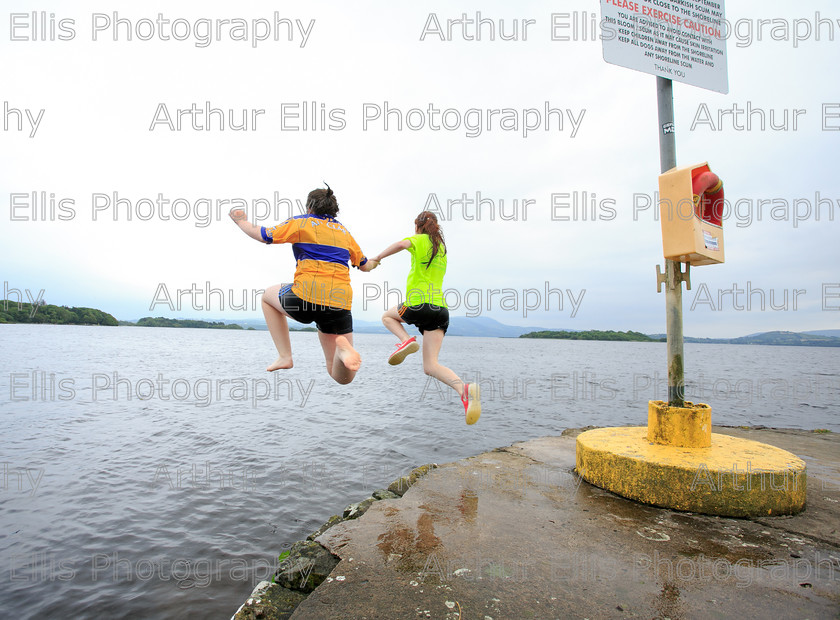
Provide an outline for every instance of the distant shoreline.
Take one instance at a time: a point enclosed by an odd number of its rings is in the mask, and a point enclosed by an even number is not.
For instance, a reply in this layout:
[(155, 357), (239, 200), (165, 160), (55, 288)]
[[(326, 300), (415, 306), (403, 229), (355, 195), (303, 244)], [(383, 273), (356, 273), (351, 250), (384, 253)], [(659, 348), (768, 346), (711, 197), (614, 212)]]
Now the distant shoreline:
[[(831, 336), (824, 336), (792, 332), (776, 331), (730, 339), (717, 339), (684, 337), (685, 343), (781, 346), (840, 347), (840, 338)], [(629, 332), (597, 331), (592, 330), (579, 332), (559, 331), (547, 331), (531, 332), (518, 337), (523, 338), (575, 340), (606, 341), (643, 342), (666, 342), (666, 338), (660, 335), (651, 336), (635, 332)]]
[[(239, 325), (188, 319), (175, 319), (160, 317), (144, 317), (135, 322), (127, 321), (119, 321), (112, 315), (101, 310), (92, 308), (59, 306), (39, 302), (37, 303), (17, 302), (9, 300), (0, 300), (0, 324), (35, 324), (113, 326), (131, 326), (154, 327), (223, 329), (242, 330), (247, 329)], [(248, 330), (255, 330), (249, 326)]]
[(532, 332), (520, 335), (519, 338), (549, 339), (576, 340), (605, 341), (640, 342), (665, 342), (665, 338), (656, 338), (637, 332), (632, 331), (624, 332), (591, 330), (575, 332), (569, 331), (559, 331), (545, 330)]
[[(94, 308), (58, 306), (47, 304), (42, 301), (35, 304), (8, 300), (0, 300), (0, 324), (40, 324), (187, 328), (265, 331), (266, 327), (252, 319), (243, 320), (244, 325), (222, 321), (205, 321), (194, 319), (176, 319), (161, 317), (144, 317), (135, 321), (120, 321), (110, 314)], [(664, 343), (666, 339), (665, 334), (645, 334), (633, 331), (591, 330), (578, 331), (537, 328), (532, 332), (523, 333), (527, 328), (506, 325), (485, 317), (453, 317), (448, 334), (454, 337), (524, 338), (586, 341), (631, 342)], [(691, 344), (720, 344), (782, 346), (840, 347), (840, 337), (810, 333), (774, 331), (736, 338), (705, 338), (685, 337), (683, 342)], [(381, 325), (360, 321), (353, 333), (358, 334), (388, 334)], [(315, 328), (308, 326), (290, 327), (291, 332), (317, 332)], [(824, 330), (832, 333), (836, 330)]]
[[(120, 321), (117, 323), (121, 326), (156, 327), (171, 328), (189, 328), (212, 329), (241, 330), (247, 329), (237, 324), (227, 324), (223, 322), (210, 322), (198, 320), (186, 319), (174, 319), (162, 317), (144, 317), (135, 322), (125, 321)], [(246, 328), (249, 330), (255, 330), (252, 328)]]
[(0, 324), (12, 324), (16, 323), (31, 324), (86, 325), (109, 326), (115, 326), (119, 324), (116, 318), (112, 315), (97, 309), (82, 307), (72, 307), (51, 305), (43, 302), (30, 303), (7, 300), (1, 300), (0, 305)]

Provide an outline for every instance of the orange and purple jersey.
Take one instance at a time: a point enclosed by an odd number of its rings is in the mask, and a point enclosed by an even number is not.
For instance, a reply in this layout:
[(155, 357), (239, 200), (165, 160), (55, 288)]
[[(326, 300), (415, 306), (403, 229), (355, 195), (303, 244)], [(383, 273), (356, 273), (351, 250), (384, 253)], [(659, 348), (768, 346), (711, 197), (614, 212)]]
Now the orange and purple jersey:
[(339, 221), (329, 217), (307, 214), (293, 217), (274, 227), (261, 227), (262, 238), (267, 243), (291, 243), (297, 266), (291, 291), (300, 298), (311, 303), (350, 310), (353, 302), (348, 263), (356, 267), (364, 265), (367, 260), (355, 240)]

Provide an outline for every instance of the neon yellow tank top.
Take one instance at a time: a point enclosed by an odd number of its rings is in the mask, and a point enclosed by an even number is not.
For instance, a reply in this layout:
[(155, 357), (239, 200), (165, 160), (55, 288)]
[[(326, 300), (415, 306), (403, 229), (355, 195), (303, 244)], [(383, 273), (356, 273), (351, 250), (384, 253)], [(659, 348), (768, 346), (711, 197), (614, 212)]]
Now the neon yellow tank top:
[(406, 305), (411, 306), (427, 303), (447, 308), (443, 293), (443, 280), (447, 266), (447, 257), (442, 245), (429, 266), (425, 264), (431, 256), (433, 247), (430, 237), (426, 234), (419, 234), (406, 238), (411, 244), (407, 250), (411, 253), (412, 259), (406, 287)]

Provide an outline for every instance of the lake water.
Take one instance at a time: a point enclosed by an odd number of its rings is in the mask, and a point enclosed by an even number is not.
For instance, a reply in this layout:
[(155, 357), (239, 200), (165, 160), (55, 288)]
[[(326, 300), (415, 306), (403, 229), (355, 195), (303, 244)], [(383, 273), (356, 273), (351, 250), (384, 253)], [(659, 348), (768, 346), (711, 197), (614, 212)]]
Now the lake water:
[[(482, 382), (483, 418), (467, 428), (459, 400), (422, 374), (419, 354), (395, 368), (385, 362), (394, 345), (391, 336), (355, 335), (364, 363), (354, 383), (341, 387), (327, 376), (315, 333), (292, 333), (296, 368), (268, 375), (263, 369), (274, 357), (268, 332), (122, 327), (0, 325), (0, 434), (0, 597), (6, 617), (116, 617), (169, 618), (187, 615), (229, 618), (258, 582), (273, 575), (277, 554), (343, 509), (421, 463), (451, 461), (519, 441), (586, 425), (646, 425), (647, 401), (667, 398), (666, 349), (662, 343), (619, 343), (450, 337), (445, 340), (441, 360), (466, 380)], [(715, 424), (840, 430), (840, 349), (689, 344), (685, 347), (688, 399), (711, 404)]]

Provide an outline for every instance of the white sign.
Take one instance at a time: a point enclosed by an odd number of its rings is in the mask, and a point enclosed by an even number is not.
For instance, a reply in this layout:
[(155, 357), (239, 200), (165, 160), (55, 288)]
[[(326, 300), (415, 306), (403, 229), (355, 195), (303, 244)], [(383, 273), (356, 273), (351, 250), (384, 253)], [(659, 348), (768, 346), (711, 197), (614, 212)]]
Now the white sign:
[(729, 93), (723, 0), (601, 0), (602, 19), (601, 23), (604, 59), (609, 63), (723, 93)]

